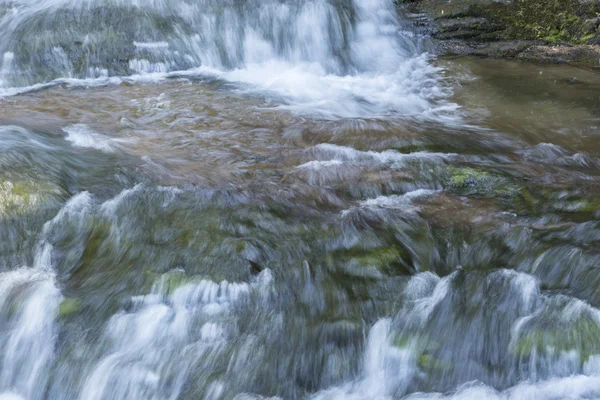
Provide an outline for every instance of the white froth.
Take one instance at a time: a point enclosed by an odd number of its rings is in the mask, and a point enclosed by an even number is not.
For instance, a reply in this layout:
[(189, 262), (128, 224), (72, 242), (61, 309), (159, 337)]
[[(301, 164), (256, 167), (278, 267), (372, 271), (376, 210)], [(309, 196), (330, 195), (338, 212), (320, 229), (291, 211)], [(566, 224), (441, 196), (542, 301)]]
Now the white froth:
[[(77, 71), (69, 53), (58, 42), (48, 52), (45, 66), (60, 77), (52, 82), (41, 82), (25, 87), (12, 87), (8, 84), (0, 84), (0, 96), (9, 96), (58, 84), (78, 86), (95, 86), (124, 80), (132, 82), (160, 82), (172, 76), (211, 76), (237, 83), (238, 90), (273, 98), (278, 107), (298, 113), (327, 119), (389, 117), (411, 117), (457, 121), (457, 106), (447, 101), (451, 91), (443, 81), (441, 71), (431, 63), (427, 54), (420, 51), (417, 37), (400, 30), (393, 2), (389, 0), (354, 0), (345, 6), (324, 0), (282, 2), (273, 0), (249, 1), (243, 6), (245, 11), (240, 14), (234, 5), (212, 0), (191, 3), (179, 0), (168, 2), (164, 1), (112, 0), (104, 3), (106, 7), (138, 7), (161, 15), (174, 17), (171, 33), (157, 31), (151, 40), (140, 33), (129, 44), (134, 48), (134, 56), (127, 58), (129, 77), (106, 77), (116, 73), (110, 59), (89, 65), (87, 77)], [(85, 13), (97, 5), (97, 0), (80, 1), (75, 3), (64, 0), (47, 0), (40, 2), (17, 0), (16, 14), (0, 19), (0, 27), (15, 27), (26, 23), (31, 16), (43, 12), (53, 16), (61, 7), (78, 8)], [(12, 75), (26, 75), (25, 66), (16, 66), (6, 56), (0, 79), (8, 83)], [(83, 47), (99, 45), (91, 33), (84, 38)], [(186, 21), (192, 29), (178, 27), (177, 20)], [(7, 29), (5, 42), (10, 43), (12, 29)], [(72, 79), (76, 76), (90, 79)]]
[[(202, 359), (204, 368), (210, 368), (211, 362), (217, 362), (222, 356), (223, 344), (233, 332), (232, 327), (235, 323), (234, 310), (248, 300), (252, 291), (264, 291), (271, 282), (270, 271), (265, 270), (250, 283), (202, 280), (186, 283), (174, 289), (168, 283), (173, 274), (184, 274), (176, 270), (157, 281), (149, 295), (134, 297), (135, 309), (129, 312), (121, 311), (111, 318), (104, 331), (104, 340), (112, 344), (107, 351), (89, 370), (81, 391), (81, 398), (87, 400), (110, 398), (143, 398), (147, 399), (178, 398), (194, 364)], [(165, 376), (170, 366), (177, 372), (173, 375)], [(215, 393), (222, 391), (215, 387)], [(170, 365), (176, 361), (176, 367)]]
[(103, 151), (104, 152), (113, 152), (114, 148), (111, 144), (112, 139), (108, 137), (93, 131), (87, 125), (81, 124), (75, 124), (67, 127), (63, 129), (67, 134), (66, 140), (72, 143), (74, 147), (91, 148)]

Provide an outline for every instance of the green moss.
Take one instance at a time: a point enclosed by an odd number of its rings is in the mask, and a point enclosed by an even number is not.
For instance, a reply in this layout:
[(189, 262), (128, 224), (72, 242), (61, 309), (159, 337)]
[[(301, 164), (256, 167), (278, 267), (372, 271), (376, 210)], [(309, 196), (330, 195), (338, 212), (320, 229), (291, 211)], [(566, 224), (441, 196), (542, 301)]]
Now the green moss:
[(589, 218), (589, 214), (595, 215), (600, 212), (600, 201), (596, 193), (581, 193), (581, 191), (566, 191), (561, 188), (552, 188), (535, 186), (525, 187), (523, 186), (514, 192), (512, 196), (504, 198), (504, 206), (509, 210), (520, 214), (535, 215), (543, 215), (546, 213), (562, 213), (565, 218)]
[(594, 199), (587, 199), (583, 200), (581, 204), (580, 211), (589, 213), (593, 213), (600, 212), (600, 199), (596, 198)]
[(59, 316), (65, 318), (77, 313), (81, 310), (81, 303), (78, 299), (72, 298), (66, 298), (59, 304)]
[(437, 351), (440, 347), (440, 343), (436, 341), (430, 339), (428, 335), (424, 334), (418, 334), (404, 332), (400, 334), (395, 334), (392, 338), (392, 345), (399, 348), (405, 348), (409, 346), (413, 346), (420, 349), (424, 352), (432, 352)]
[(482, 170), (471, 168), (449, 168), (446, 183), (450, 190), (464, 196), (476, 195), (490, 197), (504, 197), (513, 195), (519, 189), (506, 178), (492, 174)]
[(421, 354), (418, 359), (417, 365), (422, 369), (428, 370), (445, 371), (449, 370), (453, 368), (453, 363), (436, 358), (429, 354)]
[(430, 340), (428, 336), (406, 333), (401, 333), (403, 334), (395, 335), (392, 339), (392, 345), (399, 348), (405, 348), (410, 347), (414, 349), (417, 354), (416, 360), (419, 368), (431, 371), (431, 370), (444, 371), (454, 368), (451, 362), (442, 360), (433, 355), (440, 349), (440, 343), (434, 340)]
[(30, 211), (53, 196), (61, 195), (61, 191), (49, 184), (26, 181), (5, 181), (0, 183), (0, 216), (15, 214), (21, 214)]
[(184, 271), (180, 269), (176, 269), (162, 275), (155, 284), (155, 290), (167, 294), (171, 294), (178, 288), (192, 282), (193, 278), (187, 276)]
[(408, 271), (407, 265), (410, 259), (409, 255), (404, 253), (401, 248), (394, 246), (367, 248), (355, 247), (350, 249), (340, 250), (330, 254), (327, 261), (332, 265), (338, 265), (345, 275), (359, 276), (364, 278), (371, 277), (381, 277), (382, 274), (391, 276), (404, 273)]
[(486, 18), (493, 25), (505, 28), (496, 35), (496, 39), (509, 40), (542, 40), (553, 43), (583, 44), (597, 35), (586, 32), (585, 25), (586, 20), (595, 16), (600, 10), (600, 4), (596, 3), (583, 4), (577, 0), (549, 0), (545, 1), (533, 0), (516, 0), (509, 3), (474, 4), (459, 16), (473, 16)]
[(524, 208), (529, 211), (535, 211), (537, 202), (535, 198), (527, 188), (522, 188), (519, 192), (518, 199)]
[(246, 245), (245, 241), (241, 240), (239, 240), (236, 244), (236, 251), (237, 253), (241, 253), (245, 250), (246, 246)]
[(587, 199), (574, 199), (566, 201), (560, 201), (553, 204), (553, 208), (558, 211), (566, 213), (575, 213), (594, 214), (600, 211), (600, 200), (592, 199)]
[(396, 261), (401, 256), (399, 251), (392, 247), (387, 248), (380, 248), (373, 250), (361, 255), (352, 258), (361, 265), (370, 266), (383, 267), (388, 265)]
[(519, 338), (512, 350), (513, 354), (521, 358), (528, 357), (538, 354), (565, 352), (575, 350), (580, 354), (582, 364), (592, 355), (600, 353), (600, 343), (597, 341), (600, 336), (600, 327), (593, 321), (585, 317), (580, 317), (567, 326), (555, 325), (557, 326), (547, 326), (539, 324), (530, 329)]
[(399, 335), (394, 335), (392, 339), (392, 345), (399, 348), (404, 348), (408, 346), (409, 344), (413, 342), (414, 338), (412, 335), (406, 334), (403, 334)]
[(594, 33), (590, 33), (590, 34), (585, 35), (580, 38), (580, 42), (585, 43), (592, 39), (593, 39), (598, 35)]
[(480, 170), (469, 168), (450, 168), (450, 178), (449, 182), (452, 187), (458, 188), (475, 185), (483, 180), (490, 178), (490, 175), (486, 172)]

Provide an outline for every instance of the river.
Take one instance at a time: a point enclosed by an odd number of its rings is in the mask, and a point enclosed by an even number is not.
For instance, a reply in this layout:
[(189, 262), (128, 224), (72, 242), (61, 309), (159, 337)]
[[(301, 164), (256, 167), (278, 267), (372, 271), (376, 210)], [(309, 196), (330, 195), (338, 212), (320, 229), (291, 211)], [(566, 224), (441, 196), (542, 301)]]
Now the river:
[(0, 400), (82, 399), (388, 400), (395, 399), (600, 399), (600, 74), (572, 67), (470, 58), (435, 58), (430, 37), (412, 27), (388, 0), (0, 0)]

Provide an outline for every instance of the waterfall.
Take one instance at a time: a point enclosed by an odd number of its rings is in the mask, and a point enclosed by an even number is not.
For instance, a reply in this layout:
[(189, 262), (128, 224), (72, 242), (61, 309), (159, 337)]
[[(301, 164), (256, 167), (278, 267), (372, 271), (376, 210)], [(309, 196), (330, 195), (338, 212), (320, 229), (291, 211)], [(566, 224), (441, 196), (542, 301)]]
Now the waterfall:
[(116, 78), (128, 79), (159, 80), (174, 76), (211, 76), (240, 84), (241, 90), (271, 97), (290, 109), (327, 118), (422, 114), (436, 108), (448, 106), (437, 102), (449, 93), (440, 83), (439, 71), (429, 63), (421, 38), (400, 29), (396, 10), (391, 0), (249, 0), (243, 1), (201, 0), (197, 1), (83, 0), (49, 0), (43, 1), (17, 0), (0, 6), (0, 51), (5, 57), (0, 72), (0, 95), (12, 94), (54, 82), (90, 85), (92, 80), (110, 83)]

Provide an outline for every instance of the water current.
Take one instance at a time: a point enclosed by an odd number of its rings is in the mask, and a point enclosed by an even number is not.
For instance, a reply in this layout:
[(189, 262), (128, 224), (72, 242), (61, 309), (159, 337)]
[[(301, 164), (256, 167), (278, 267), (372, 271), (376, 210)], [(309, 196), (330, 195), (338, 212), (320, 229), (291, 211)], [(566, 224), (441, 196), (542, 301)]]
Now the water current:
[(409, 24), (390, 0), (0, 0), (0, 400), (205, 399), (391, 400), (396, 399), (600, 399), (600, 76), (595, 71), (494, 60), (437, 59), (430, 54), (432, 40)]

